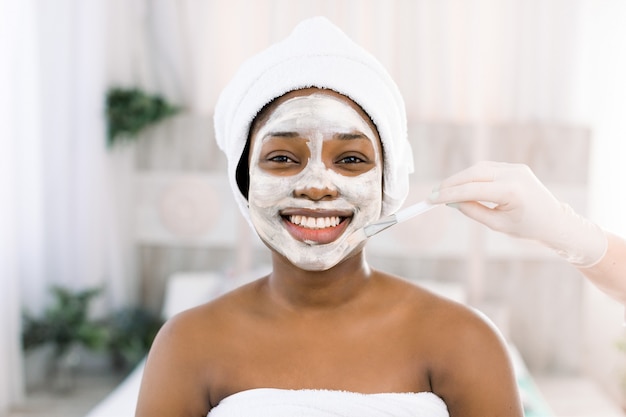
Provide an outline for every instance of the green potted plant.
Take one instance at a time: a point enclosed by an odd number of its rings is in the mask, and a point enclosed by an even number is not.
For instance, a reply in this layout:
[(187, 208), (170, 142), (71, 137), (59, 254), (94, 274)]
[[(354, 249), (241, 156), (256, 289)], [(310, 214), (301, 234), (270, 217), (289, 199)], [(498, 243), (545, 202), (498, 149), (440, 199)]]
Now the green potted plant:
[(136, 138), (141, 131), (147, 127), (179, 112), (180, 108), (169, 103), (161, 96), (157, 94), (149, 94), (138, 88), (124, 88), (114, 87), (107, 90), (106, 101), (107, 142), (110, 147), (121, 141)]
[(159, 316), (146, 309), (139, 307), (126, 307), (114, 313), (108, 318), (107, 323), (109, 331), (109, 336), (107, 344), (107, 348), (111, 355), (114, 368), (123, 371), (127, 371), (131, 369), (145, 357), (158, 331), (165, 321)]
[(75, 291), (59, 286), (52, 286), (50, 290), (53, 296), (53, 303), (46, 308), (40, 317), (35, 317), (26, 310), (23, 314), (22, 344), (26, 352), (42, 346), (48, 345), (52, 348), (50, 357), (48, 361), (47, 377), (51, 388), (58, 391), (70, 391), (74, 385), (74, 374), (81, 358), (76, 351), (79, 346), (92, 350), (104, 348), (107, 337), (107, 329), (101, 322), (90, 319), (89, 314), (89, 305), (94, 298), (101, 293), (101, 289), (97, 288)]

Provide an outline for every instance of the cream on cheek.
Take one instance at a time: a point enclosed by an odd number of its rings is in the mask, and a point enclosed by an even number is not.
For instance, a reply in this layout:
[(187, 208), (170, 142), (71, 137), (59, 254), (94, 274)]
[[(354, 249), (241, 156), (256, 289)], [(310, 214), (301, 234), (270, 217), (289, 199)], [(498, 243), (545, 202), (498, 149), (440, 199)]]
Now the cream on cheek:
[[(377, 140), (374, 132), (355, 110), (340, 100), (324, 94), (313, 94), (309, 96), (293, 98), (277, 107), (263, 127), (256, 133), (251, 153), (249, 201), (251, 218), (261, 238), (295, 264), (305, 269), (329, 269), (355, 249), (342, 244), (351, 232), (378, 218), (380, 214), (382, 190), (381, 177), (381, 158), (374, 140)], [(314, 242), (305, 242), (294, 239), (284, 226), (280, 211), (288, 208), (302, 208), (320, 210), (338, 210), (350, 212), (353, 216), (346, 231), (335, 242), (319, 245)], [(361, 132), (371, 139), (376, 153), (376, 166), (363, 174), (356, 176), (344, 176), (326, 167), (322, 159), (324, 140), (338, 133), (350, 133)], [(263, 142), (275, 132), (294, 132), (306, 140), (311, 155), (305, 166), (297, 175), (287, 176), (274, 175), (259, 168), (258, 163)], [(294, 190), (316, 188), (336, 191), (337, 198), (317, 201), (294, 196)]]

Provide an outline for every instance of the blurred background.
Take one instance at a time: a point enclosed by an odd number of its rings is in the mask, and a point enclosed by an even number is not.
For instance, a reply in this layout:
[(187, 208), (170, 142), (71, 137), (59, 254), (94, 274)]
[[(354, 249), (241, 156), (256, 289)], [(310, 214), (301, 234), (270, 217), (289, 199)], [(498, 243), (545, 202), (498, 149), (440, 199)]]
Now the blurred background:
[[(416, 166), (409, 203), (421, 200), (443, 178), (482, 159), (527, 163), (557, 196), (609, 230), (626, 237), (626, 3), (621, 0), (329, 0), (0, 0), (0, 389), (0, 414), (29, 398), (28, 352), (24, 353), (24, 311), (37, 318), (56, 300), (50, 286), (76, 292), (100, 288), (89, 307), (89, 315), (102, 318), (130, 310), (156, 314), (162, 309), (168, 277), (180, 271), (209, 271), (222, 277), (225, 289), (267, 270), (269, 256), (239, 214), (225, 176), (225, 159), (214, 144), (212, 115), (219, 92), (246, 58), (287, 35), (301, 18), (325, 15), (385, 64), (404, 94)], [(582, 280), (577, 271), (543, 248), (501, 236), (473, 223), (450, 209), (437, 209), (397, 230), (392, 229), (372, 239), (367, 249), (373, 264), (413, 280), (431, 280), (460, 289), (464, 301), (485, 311), (517, 350), (534, 377), (585, 380), (618, 406), (624, 403), (626, 362), (619, 346), (623, 336), (624, 308)], [(118, 118), (135, 105), (144, 110), (131, 121)]]

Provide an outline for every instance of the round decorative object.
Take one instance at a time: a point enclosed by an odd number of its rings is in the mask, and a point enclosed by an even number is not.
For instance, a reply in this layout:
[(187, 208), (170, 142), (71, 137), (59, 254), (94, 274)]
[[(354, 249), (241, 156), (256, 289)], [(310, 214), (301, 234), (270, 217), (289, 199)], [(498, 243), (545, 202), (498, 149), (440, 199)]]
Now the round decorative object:
[(204, 180), (190, 177), (177, 180), (165, 188), (158, 203), (158, 211), (160, 220), (165, 229), (173, 235), (180, 238), (199, 238), (206, 234), (213, 228), (219, 217), (221, 209), (219, 196), (213, 187)]

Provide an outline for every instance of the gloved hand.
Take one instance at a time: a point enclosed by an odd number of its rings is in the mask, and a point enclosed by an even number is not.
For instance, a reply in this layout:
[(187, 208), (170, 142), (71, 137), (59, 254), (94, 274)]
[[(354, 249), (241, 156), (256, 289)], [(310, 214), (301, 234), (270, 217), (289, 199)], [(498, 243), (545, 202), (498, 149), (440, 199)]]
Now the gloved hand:
[(553, 249), (566, 260), (579, 267), (587, 267), (596, 263), (603, 257), (607, 247), (607, 239), (603, 229), (575, 212), (570, 206), (558, 200), (537, 178), (527, 165), (519, 164), (500, 163), (486, 161), (479, 163), (444, 180), (433, 192), (429, 199), (433, 203), (444, 203), (457, 208), (464, 214), (494, 230), (516, 237), (534, 240)]

